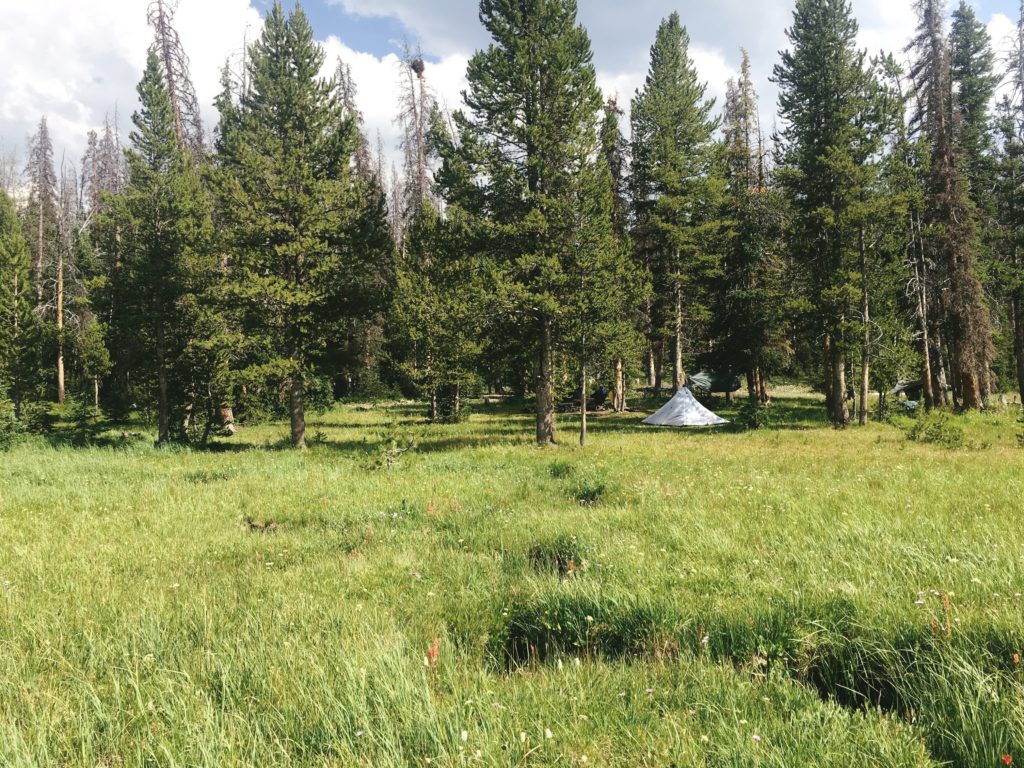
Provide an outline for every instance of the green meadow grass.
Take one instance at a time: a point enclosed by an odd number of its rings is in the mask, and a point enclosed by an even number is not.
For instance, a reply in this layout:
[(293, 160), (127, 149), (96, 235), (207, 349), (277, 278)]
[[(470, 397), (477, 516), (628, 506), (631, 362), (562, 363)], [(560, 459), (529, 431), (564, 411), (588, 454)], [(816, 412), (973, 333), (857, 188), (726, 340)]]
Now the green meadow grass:
[[(204, 452), (154, 449), (149, 440), (108, 433), (89, 448), (32, 438), (0, 458), (0, 766), (912, 766), (1002, 766), (1004, 754), (1024, 763), (1024, 524), (1024, 455), (1014, 414), (961, 416), (968, 447), (956, 450), (909, 441), (898, 425), (836, 431), (824, 426), (816, 400), (790, 390), (776, 400), (769, 430), (678, 431), (643, 428), (636, 413), (592, 419), (588, 449), (574, 448), (573, 417), (563, 417), (562, 448), (535, 448), (529, 414), (479, 405), (468, 423), (454, 427), (428, 425), (417, 406), (340, 407), (311, 424), (317, 438), (304, 455), (281, 449), (286, 425), (254, 426)], [(388, 447), (413, 445), (387, 465)]]

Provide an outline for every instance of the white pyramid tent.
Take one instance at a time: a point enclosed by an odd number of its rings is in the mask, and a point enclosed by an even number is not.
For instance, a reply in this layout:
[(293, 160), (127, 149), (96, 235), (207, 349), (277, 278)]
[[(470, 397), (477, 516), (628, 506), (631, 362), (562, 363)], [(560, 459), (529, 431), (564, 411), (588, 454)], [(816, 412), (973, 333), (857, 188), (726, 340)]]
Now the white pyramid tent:
[(720, 425), (729, 423), (700, 404), (687, 387), (682, 387), (676, 393), (674, 397), (655, 413), (643, 421), (644, 424), (659, 426), (672, 426), (679, 427)]

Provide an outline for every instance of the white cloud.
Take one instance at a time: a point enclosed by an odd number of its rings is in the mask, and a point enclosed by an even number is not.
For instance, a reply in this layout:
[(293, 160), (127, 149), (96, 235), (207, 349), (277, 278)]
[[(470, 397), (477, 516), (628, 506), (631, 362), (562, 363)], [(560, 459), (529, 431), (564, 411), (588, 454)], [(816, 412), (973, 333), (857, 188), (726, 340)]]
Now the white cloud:
[[(0, 29), (0, 135), (7, 145), (21, 145), (45, 113), (53, 137), (58, 160), (63, 149), (75, 162), (80, 157), (88, 130), (102, 126), (105, 114), (119, 110), (122, 131), (127, 131), (130, 115), (137, 105), (135, 90), (153, 34), (146, 22), (146, 2), (138, 0), (92, 0), (85, 2), (62, 0), (35, 0), (31, 2), (0, 1), (4, 22)], [(219, 89), (219, 74), (226, 57), (240, 53), (247, 28), (251, 37), (259, 28), (261, 15), (244, 0), (181, 0), (175, 23), (191, 61), (192, 77), (208, 124), (215, 118), (211, 101)]]
[[(6, 147), (21, 145), (42, 114), (47, 114), (58, 148), (65, 146), (71, 159), (79, 157), (87, 130), (101, 125), (105, 113), (119, 107), (123, 131), (136, 104), (135, 91), (152, 33), (145, 22), (145, 0), (0, 0), (0, 136)], [(691, 53), (711, 94), (721, 107), (727, 79), (737, 73), (740, 45), (749, 49), (766, 129), (770, 129), (777, 96), (769, 78), (779, 50), (788, 47), (784, 29), (792, 22), (793, 0), (719, 0), (686, 4), (679, 10), (692, 38)], [(459, 107), (466, 62), (474, 50), (488, 43), (478, 19), (478, 0), (309, 0), (307, 4), (325, 3), (337, 7), (339, 27), (344, 30), (342, 12), (395, 18), (422, 44), (431, 61), (427, 76), (439, 97), (451, 110)], [(660, 20), (673, 8), (663, 0), (579, 0), (580, 20), (591, 33), (599, 84), (607, 96), (617, 93), (624, 108), (645, 77), (649, 48)], [(180, 0), (176, 23), (192, 63), (192, 73), (208, 125), (216, 119), (210, 103), (219, 89), (219, 71), (226, 57), (238, 57), (245, 39), (254, 40), (262, 24), (255, 0)], [(394, 122), (399, 72), (396, 55), (377, 56), (358, 51), (354, 42), (331, 34), (324, 42), (330, 71), (340, 54), (353, 68), (371, 142), (379, 129), (391, 154), (399, 137)], [(916, 24), (911, 0), (852, 0), (861, 28), (859, 43), (873, 53), (883, 49), (900, 55)], [(1006, 52), (1016, 10), (1011, 0), (989, 0), (988, 28), (998, 51)], [(333, 30), (319, 29), (321, 37)]]
[[(381, 58), (368, 53), (355, 51), (332, 34), (323, 44), (326, 55), (323, 74), (332, 76), (339, 58), (350, 66), (357, 89), (357, 105), (366, 120), (366, 129), (371, 146), (375, 146), (378, 132), (383, 141), (385, 153), (390, 160), (397, 162), (400, 133), (395, 121), (401, 69), (399, 55), (392, 53)], [(425, 75), (429, 84), (442, 108), (452, 110), (459, 108), (461, 91), (466, 87), (465, 75), (467, 58), (460, 54), (451, 54), (433, 62), (428, 61)]]

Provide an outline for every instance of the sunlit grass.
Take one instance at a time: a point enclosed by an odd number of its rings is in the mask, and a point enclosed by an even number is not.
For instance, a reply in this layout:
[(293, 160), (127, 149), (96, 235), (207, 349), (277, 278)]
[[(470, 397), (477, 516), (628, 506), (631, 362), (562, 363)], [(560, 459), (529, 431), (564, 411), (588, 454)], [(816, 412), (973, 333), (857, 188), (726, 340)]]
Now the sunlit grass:
[[(1013, 413), (963, 417), (969, 446), (956, 451), (911, 442), (890, 424), (835, 432), (821, 421), (819, 403), (794, 391), (776, 397), (770, 430), (656, 431), (639, 426), (638, 413), (594, 418), (588, 449), (573, 448), (573, 418), (563, 417), (563, 448), (533, 448), (529, 413), (481, 406), (466, 425), (428, 426), (419, 406), (340, 407), (310, 425), (319, 435), (305, 455), (280, 449), (285, 425), (254, 426), (204, 452), (158, 450), (115, 429), (91, 448), (55, 447), (37, 438), (0, 457), (0, 764), (14, 766), (532, 765), (995, 766), (1006, 753), (1024, 760), (1024, 599), (1024, 553), (1019, 545), (1024, 498), (1024, 458)], [(391, 469), (381, 468), (381, 454), (395, 436), (414, 445)]]

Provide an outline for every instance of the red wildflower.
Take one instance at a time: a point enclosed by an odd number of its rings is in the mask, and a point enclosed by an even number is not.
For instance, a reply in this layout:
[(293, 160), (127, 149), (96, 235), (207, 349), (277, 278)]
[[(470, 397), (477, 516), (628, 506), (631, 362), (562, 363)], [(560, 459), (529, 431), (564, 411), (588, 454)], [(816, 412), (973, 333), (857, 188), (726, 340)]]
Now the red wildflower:
[(1013, 765), (1013, 757), (1008, 754), (1004, 754), (1001, 759), (1002, 763), (1007, 766)]
[(432, 644), (430, 648), (427, 649), (427, 656), (431, 664), (436, 663), (439, 653), (439, 639), (435, 637)]
[(575, 567), (574, 558), (571, 558), (568, 565), (568, 572), (572, 573), (573, 571), (574, 573)]

